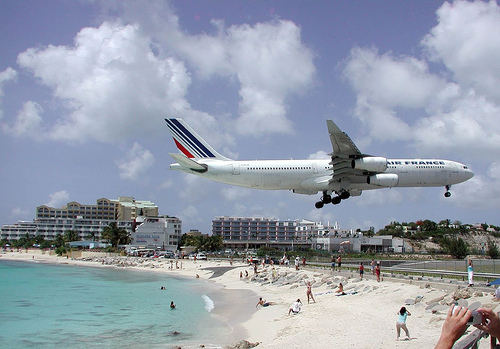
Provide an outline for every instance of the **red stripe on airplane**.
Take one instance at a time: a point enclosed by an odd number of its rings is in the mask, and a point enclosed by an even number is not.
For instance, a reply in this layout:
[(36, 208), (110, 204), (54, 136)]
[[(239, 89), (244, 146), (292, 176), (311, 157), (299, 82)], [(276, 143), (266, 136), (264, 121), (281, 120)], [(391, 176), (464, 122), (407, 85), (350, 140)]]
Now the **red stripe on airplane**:
[(174, 140), (178, 149), (185, 155), (189, 158), (194, 158), (194, 156), (186, 149), (174, 138)]

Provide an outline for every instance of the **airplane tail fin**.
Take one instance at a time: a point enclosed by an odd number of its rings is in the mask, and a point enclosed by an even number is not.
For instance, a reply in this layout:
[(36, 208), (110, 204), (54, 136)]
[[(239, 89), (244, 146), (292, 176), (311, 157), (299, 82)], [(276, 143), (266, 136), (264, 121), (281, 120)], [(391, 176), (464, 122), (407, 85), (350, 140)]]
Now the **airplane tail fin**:
[(165, 119), (166, 123), (178, 149), (183, 154), (188, 158), (193, 160), (210, 159), (230, 160), (217, 152), (183, 120), (178, 118), (171, 118), (169, 119)]

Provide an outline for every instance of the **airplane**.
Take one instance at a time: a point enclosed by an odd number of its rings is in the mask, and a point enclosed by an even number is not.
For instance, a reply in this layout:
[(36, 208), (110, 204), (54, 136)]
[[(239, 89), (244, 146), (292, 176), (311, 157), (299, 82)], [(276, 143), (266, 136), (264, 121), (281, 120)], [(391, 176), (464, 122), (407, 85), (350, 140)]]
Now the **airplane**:
[(451, 197), (450, 189), (452, 185), (464, 182), (473, 177), (474, 173), (465, 165), (455, 161), (436, 159), (390, 159), (361, 153), (350, 137), (331, 120), (326, 120), (329, 135), (333, 150), (330, 154), (330, 159), (282, 160), (263, 160), (239, 161), (226, 158), (218, 153), (183, 120), (178, 118), (165, 119), (179, 152), (168, 154), (177, 162), (170, 165), (170, 169), (192, 174), (215, 181), (247, 188), (267, 190), (290, 190), (294, 193), (312, 195), (322, 192), (321, 199), (314, 204), (319, 209), (330, 203), (336, 205), (352, 196), (360, 196), (363, 190), (370, 190), (397, 187), (434, 187), (445, 186), (445, 197)]

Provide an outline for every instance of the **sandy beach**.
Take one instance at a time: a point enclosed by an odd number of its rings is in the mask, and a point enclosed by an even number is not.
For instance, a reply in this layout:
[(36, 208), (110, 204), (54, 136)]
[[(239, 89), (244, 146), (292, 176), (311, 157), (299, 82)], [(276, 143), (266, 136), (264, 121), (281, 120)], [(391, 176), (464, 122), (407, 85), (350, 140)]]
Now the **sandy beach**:
[[(260, 269), (256, 276), (252, 267), (237, 261), (232, 266), (226, 261), (203, 261), (181, 260), (176, 264), (164, 259), (150, 260), (124, 257), (96, 258), (90, 261), (30, 253), (18, 252), (0, 253), (0, 259), (7, 259), (106, 267), (124, 267), (153, 270), (158, 272), (186, 277), (198, 277), (218, 286), (210, 296), (214, 300), (216, 314), (225, 317), (233, 332), (233, 341), (246, 340), (259, 343), (258, 348), (331, 348), (335, 347), (372, 348), (433, 348), (439, 338), (443, 322), (455, 291), (444, 289), (448, 287), (443, 282), (443, 290), (439, 286), (426, 284), (417, 285), (385, 278), (379, 283), (369, 274), (362, 281), (356, 273), (325, 271), (321, 272), (305, 269), (297, 271), (292, 267), (275, 266), (274, 279), (271, 265)], [(482, 289), (469, 288), (460, 290), (463, 294), (459, 302), (474, 308), (479, 305), (495, 309), (500, 304), (492, 299), (493, 290), (486, 292)], [(396, 328), (397, 313), (403, 305), (411, 312), (407, 322), (412, 340), (405, 341), (403, 332), (400, 341), (396, 341)], [(288, 311), (294, 301), (299, 298), (303, 305), (299, 314), (288, 316)], [(311, 283), (315, 302), (307, 303), (305, 280)], [(260, 297), (276, 304), (268, 307), (255, 307)], [(335, 292), (341, 281), (347, 295), (339, 296)], [(489, 339), (482, 339), (479, 348), (489, 348)], [(475, 329), (470, 327), (466, 334)]]

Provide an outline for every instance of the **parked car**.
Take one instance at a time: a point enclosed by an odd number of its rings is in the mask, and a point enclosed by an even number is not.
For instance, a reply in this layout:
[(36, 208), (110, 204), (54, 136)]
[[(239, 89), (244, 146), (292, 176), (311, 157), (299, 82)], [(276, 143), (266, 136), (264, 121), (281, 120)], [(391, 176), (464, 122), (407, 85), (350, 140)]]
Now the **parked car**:
[(196, 256), (197, 260), (207, 260), (207, 259), (206, 255), (202, 253), (198, 253)]
[(171, 259), (175, 258), (175, 253), (172, 251), (165, 251), (164, 256), (164, 258), (171, 258)]

